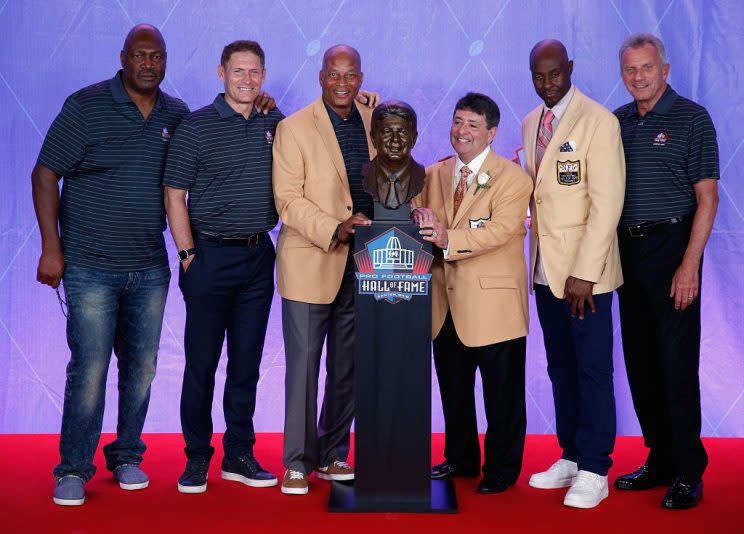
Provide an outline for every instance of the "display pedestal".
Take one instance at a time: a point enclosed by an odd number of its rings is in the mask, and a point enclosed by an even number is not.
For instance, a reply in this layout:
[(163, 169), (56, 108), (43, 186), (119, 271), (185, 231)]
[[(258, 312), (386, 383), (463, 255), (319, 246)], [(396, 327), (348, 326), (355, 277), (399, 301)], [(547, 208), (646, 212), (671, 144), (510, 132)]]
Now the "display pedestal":
[(376, 221), (369, 227), (355, 227), (355, 259), (357, 267), (357, 280), (355, 300), (355, 479), (353, 483), (333, 482), (329, 504), (329, 512), (415, 512), (448, 513), (457, 512), (453, 481), (434, 481), (430, 480), (431, 460), (431, 294), (430, 289), (431, 245), (419, 236), (418, 227), (406, 221)]

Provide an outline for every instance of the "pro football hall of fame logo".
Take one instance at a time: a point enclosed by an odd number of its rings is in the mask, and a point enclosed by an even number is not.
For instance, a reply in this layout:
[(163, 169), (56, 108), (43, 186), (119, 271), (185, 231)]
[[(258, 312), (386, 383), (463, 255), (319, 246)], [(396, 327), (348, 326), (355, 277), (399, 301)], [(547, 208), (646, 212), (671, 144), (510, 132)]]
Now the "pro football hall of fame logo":
[(405, 300), (410, 301), (413, 296), (424, 296), (429, 294), (429, 286), (431, 278), (430, 269), (433, 259), (432, 255), (423, 250), (423, 246), (419, 241), (394, 226), (367, 242), (365, 248), (353, 255), (357, 267), (358, 295), (372, 295), (378, 301), (383, 299), (392, 304)]

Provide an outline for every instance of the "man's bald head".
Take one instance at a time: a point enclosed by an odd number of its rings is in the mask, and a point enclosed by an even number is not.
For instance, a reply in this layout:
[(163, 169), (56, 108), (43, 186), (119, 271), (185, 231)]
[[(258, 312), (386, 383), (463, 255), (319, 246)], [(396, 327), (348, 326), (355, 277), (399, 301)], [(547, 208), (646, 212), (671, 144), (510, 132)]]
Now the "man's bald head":
[(130, 94), (153, 95), (157, 90), (165, 75), (166, 65), (166, 48), (164, 39), (160, 31), (150, 24), (139, 24), (132, 28), (126, 37), (120, 57), (125, 87)]
[(328, 61), (339, 55), (345, 55), (351, 58), (357, 64), (360, 71), (361, 71), (361, 57), (358, 51), (354, 48), (348, 45), (343, 44), (339, 44), (331, 47), (324, 52), (322, 67), (324, 71), (327, 70)]
[(143, 23), (135, 26), (130, 30), (125, 39), (123, 47), (123, 52), (126, 53), (131, 49), (132, 43), (136, 41), (138, 38), (147, 36), (159, 42), (162, 47), (162, 51), (166, 51), (166, 47), (164, 39), (159, 29), (152, 25)]
[(569, 60), (567, 50), (561, 41), (549, 39), (538, 42), (533, 48), (529, 58), (533, 84), (538, 95), (549, 109), (554, 107), (567, 93), (571, 86), (571, 77), (573, 66), (573, 62)]
[(555, 56), (568, 63), (568, 54), (564, 44), (560, 41), (553, 39), (546, 39), (537, 43), (532, 49), (529, 56), (530, 66), (531, 70), (536, 60), (544, 55)]

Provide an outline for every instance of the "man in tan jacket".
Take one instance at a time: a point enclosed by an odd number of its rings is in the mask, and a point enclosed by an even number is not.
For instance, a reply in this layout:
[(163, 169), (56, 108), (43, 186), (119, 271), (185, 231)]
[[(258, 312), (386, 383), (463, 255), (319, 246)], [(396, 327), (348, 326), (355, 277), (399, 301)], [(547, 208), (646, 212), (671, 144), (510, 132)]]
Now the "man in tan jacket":
[(445, 462), (432, 468), (432, 479), (445, 479), (457, 476), (477, 476), (480, 469), (480, 455), (474, 398), (475, 372), (480, 368), (488, 427), (485, 440), (485, 463), (478, 491), (482, 493), (500, 493), (516, 482), (521, 468), (526, 426), (525, 405), (525, 356), (528, 325), (527, 284), (524, 253), (524, 223), (532, 187), (531, 180), (519, 167), (494, 153), (489, 147), (496, 134), (500, 115), (498, 107), (487, 95), (469, 93), (456, 103), (450, 135), (452, 145), (458, 155), (428, 167), (425, 189), (415, 200), (414, 218), (422, 227), (421, 233), (436, 246), (432, 271), (434, 356), (445, 418)]
[(624, 157), (618, 122), (612, 113), (584, 95), (571, 82), (572, 64), (562, 43), (549, 40), (538, 43), (530, 53), (530, 67), (535, 90), (544, 103), (529, 113), (523, 123), (523, 143), (526, 155), (526, 169), (535, 181), (530, 234), (531, 263), (530, 268), (540, 323), (542, 327), (555, 406), (558, 441), (563, 450), (562, 458), (546, 471), (532, 475), (529, 485), (539, 488), (571, 487), (564, 500), (565, 505), (582, 508), (592, 508), (608, 495), (607, 476), (615, 438), (615, 406), (613, 386), (611, 294), (622, 282), (616, 231), (624, 199), (625, 176)]
[[(368, 135), (371, 110), (356, 104), (355, 99), (363, 80), (360, 57), (356, 49), (339, 44), (326, 51), (319, 77), (323, 97), (279, 123), (273, 148), (273, 186), (276, 208), (283, 223), (277, 243), (277, 287), (282, 299), (282, 316), (286, 358), (284, 450), (283, 462), (287, 470), (282, 483), (282, 493), (305, 494), (308, 490), (307, 476), (315, 470), (318, 477), (333, 480), (352, 480), (354, 471), (346, 462), (349, 449), (349, 434), (354, 412), (353, 382), (354, 334), (353, 300), (354, 276), (351, 241), (355, 225), (370, 223), (371, 198), (362, 188), (361, 167), (376, 155)], [(326, 344), (327, 378), (319, 422), (316, 403), (320, 360), (324, 340)]]

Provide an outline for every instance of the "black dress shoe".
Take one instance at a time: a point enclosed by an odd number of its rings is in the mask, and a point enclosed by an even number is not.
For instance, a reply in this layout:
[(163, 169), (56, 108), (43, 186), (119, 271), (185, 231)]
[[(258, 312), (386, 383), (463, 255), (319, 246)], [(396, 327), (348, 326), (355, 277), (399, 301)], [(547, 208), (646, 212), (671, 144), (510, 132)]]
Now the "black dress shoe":
[(644, 490), (659, 486), (667, 486), (672, 483), (674, 477), (654, 469), (645, 463), (634, 472), (620, 476), (616, 479), (614, 484), (617, 489), (624, 490)]
[(490, 494), (499, 493), (503, 492), (513, 485), (513, 483), (509, 483), (497, 477), (492, 477), (486, 476), (479, 483), (477, 491), (482, 494)]
[(436, 480), (447, 480), (456, 477), (474, 477), (480, 475), (478, 470), (471, 471), (458, 469), (453, 465), (445, 461), (445, 462), (434, 466), (431, 471), (431, 479)]
[(696, 506), (703, 496), (703, 482), (699, 479), (692, 479), (681, 476), (676, 478), (672, 486), (668, 489), (662, 502), (662, 506), (669, 509), (688, 509)]

